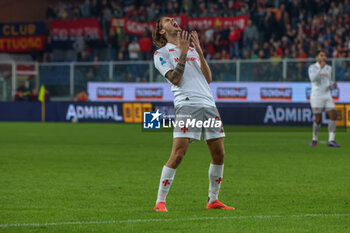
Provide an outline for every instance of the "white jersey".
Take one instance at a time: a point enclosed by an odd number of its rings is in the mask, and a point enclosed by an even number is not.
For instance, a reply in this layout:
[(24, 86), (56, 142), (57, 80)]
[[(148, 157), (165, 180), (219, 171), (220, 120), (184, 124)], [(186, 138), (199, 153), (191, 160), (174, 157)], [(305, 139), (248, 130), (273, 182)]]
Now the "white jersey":
[[(190, 47), (187, 54), (186, 63), (184, 73), (181, 81), (178, 86), (174, 85), (167, 79), (166, 79), (171, 86), (171, 89), (174, 94), (174, 103), (175, 107), (182, 106), (194, 105), (199, 106), (215, 106), (215, 102), (212, 94), (208, 84), (201, 70), (201, 66), (199, 56), (194, 48)], [(174, 70), (178, 62), (181, 53), (179, 48), (175, 45), (168, 42), (165, 46), (157, 50), (154, 54), (154, 60), (155, 66), (161, 74), (165, 77), (166, 73), (171, 70)]]
[(311, 83), (311, 98), (315, 97), (318, 98), (332, 98), (331, 95), (331, 87), (333, 83), (331, 79), (332, 71), (332, 67), (328, 65), (325, 65), (321, 70), (321, 68), (318, 62), (315, 63), (309, 66), (309, 76)]

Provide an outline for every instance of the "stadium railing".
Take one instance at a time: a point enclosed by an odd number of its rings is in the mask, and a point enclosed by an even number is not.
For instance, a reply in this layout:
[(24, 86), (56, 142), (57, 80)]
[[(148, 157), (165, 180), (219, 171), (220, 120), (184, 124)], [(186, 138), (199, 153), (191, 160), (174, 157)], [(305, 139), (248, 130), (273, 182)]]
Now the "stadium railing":
[[(29, 89), (38, 88), (43, 84), (50, 92), (51, 100), (73, 100), (77, 94), (87, 89), (87, 83), (92, 81), (97, 82), (165, 82), (165, 80), (155, 68), (152, 61), (135, 61), (101, 62), (70, 62), (44, 63), (18, 62), (11, 61), (7, 62), (0, 62), (0, 101), (10, 101), (14, 95), (19, 85), (25, 84)], [(208, 62), (212, 70), (213, 76), (213, 81), (220, 82), (305, 82), (309, 81), (308, 76), (308, 66), (316, 61), (313, 59), (265, 59), (263, 60), (209, 60)], [(327, 63), (333, 67), (333, 79), (340, 81), (350, 81), (350, 58), (337, 58), (333, 59), (328, 59)]]

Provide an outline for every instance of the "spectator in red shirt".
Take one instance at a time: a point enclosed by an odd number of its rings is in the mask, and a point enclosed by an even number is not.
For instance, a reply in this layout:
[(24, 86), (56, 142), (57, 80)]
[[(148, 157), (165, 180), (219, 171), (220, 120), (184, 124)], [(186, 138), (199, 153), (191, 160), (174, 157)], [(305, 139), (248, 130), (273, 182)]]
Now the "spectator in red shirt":
[(217, 52), (215, 48), (214, 42), (212, 41), (207, 44), (208, 50), (207, 49), (210, 59), (214, 59), (215, 57), (215, 55)]
[(29, 101), (32, 102), (37, 102), (38, 100), (38, 91), (35, 87), (29, 95)]
[(15, 93), (14, 100), (14, 101), (19, 102), (26, 101), (26, 97), (24, 95), (22, 91), (18, 91)]
[(238, 0), (236, 2), (235, 0), (234, 6), (236, 11), (239, 11), (240, 10), (242, 5), (242, 1)]
[(242, 33), (239, 27), (235, 25), (232, 26), (229, 34), (230, 48), (230, 59), (234, 58), (232, 57), (240, 58), (239, 49), (239, 41), (240, 41), (242, 37)]
[(146, 30), (143, 35), (144, 36), (140, 38), (138, 42), (139, 42), (139, 44), (141, 55), (141, 59), (144, 60), (151, 60), (151, 53), (153, 45), (152, 44), (152, 39), (148, 36), (148, 32)]
[(87, 102), (88, 100), (88, 93), (84, 91), (77, 94), (76, 102)]
[(299, 48), (299, 56), (298, 54), (297, 59), (306, 59), (307, 58), (307, 54), (305, 52), (303, 48)]

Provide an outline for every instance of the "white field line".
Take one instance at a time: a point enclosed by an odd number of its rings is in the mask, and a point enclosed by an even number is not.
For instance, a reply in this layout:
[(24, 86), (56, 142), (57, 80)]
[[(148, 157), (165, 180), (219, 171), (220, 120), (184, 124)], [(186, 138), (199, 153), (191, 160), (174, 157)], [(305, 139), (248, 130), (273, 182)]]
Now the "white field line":
[(317, 217), (345, 217), (350, 216), (350, 213), (334, 213), (332, 214), (311, 214), (289, 215), (277, 215), (249, 216), (245, 216), (211, 217), (207, 217), (185, 218), (170, 218), (148, 219), (135, 219), (117, 220), (95, 221), (86, 221), (64, 222), (38, 223), (28, 223), (6, 224), (0, 224), (0, 228), (19, 227), (36, 227), (49, 226), (72, 225), (80, 225), (103, 224), (115, 224), (124, 223), (161, 222), (168, 222), (187, 221), (191, 221), (214, 220), (219, 220), (242, 219), (253, 219), (286, 218), (294, 218)]

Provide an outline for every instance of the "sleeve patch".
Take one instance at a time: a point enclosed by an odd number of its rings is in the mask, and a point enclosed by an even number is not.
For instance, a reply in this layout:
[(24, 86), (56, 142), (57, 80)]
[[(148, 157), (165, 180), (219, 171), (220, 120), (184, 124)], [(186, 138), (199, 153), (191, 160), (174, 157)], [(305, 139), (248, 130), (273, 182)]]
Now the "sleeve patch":
[(163, 65), (167, 62), (161, 57), (159, 59), (161, 63), (161, 65)]

